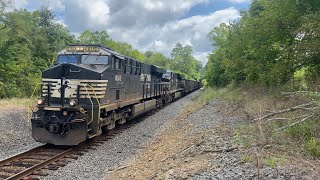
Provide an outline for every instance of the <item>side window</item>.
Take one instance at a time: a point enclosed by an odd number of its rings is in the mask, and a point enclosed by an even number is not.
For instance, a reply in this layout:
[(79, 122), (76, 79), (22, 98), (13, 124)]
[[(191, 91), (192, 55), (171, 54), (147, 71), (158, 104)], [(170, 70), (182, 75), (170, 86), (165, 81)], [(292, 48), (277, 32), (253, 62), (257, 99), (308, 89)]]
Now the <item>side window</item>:
[(121, 59), (119, 59), (119, 70), (122, 70), (123, 68), (123, 60)]
[(116, 69), (116, 59), (114, 55), (112, 55), (112, 64), (111, 62), (112, 66), (112, 69)]
[(119, 70), (119, 59), (115, 58), (115, 69), (118, 70)]
[(126, 73), (127, 69), (127, 59), (124, 59), (124, 73)]
[(130, 60), (130, 74), (133, 74), (133, 60)]
[(141, 73), (140, 74), (141, 70), (141, 63), (137, 61), (136, 66), (136, 70), (135, 75), (140, 75)]
[(137, 74), (138, 68), (138, 64), (140, 64), (136, 61), (135, 65), (136, 67), (134, 73), (136, 76)]
[(128, 59), (127, 62), (127, 69), (126, 73), (129, 74), (130, 74), (131, 67), (130, 64), (130, 59)]
[(140, 68), (139, 73), (140, 76), (142, 74), (142, 70), (143, 66), (141, 62), (140, 64)]

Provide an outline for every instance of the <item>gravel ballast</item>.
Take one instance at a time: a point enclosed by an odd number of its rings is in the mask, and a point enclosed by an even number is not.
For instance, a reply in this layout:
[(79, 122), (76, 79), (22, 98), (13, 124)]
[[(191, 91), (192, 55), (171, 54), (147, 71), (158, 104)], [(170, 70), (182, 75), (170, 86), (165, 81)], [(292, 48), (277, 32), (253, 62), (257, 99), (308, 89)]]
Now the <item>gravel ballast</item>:
[(14, 155), (28, 150), (41, 145), (41, 144), (34, 141), (31, 136), (31, 126), (30, 121), (27, 120), (27, 114), (26, 112), (21, 110), (21, 111), (12, 112), (10, 111), (4, 111), (0, 112), (0, 136), (1, 134), (0, 143), (0, 160), (2, 160), (9, 157)]
[[(162, 132), (155, 139), (149, 147), (124, 168), (120, 168), (106, 175), (104, 179), (163, 179), (174, 180), (178, 179), (199, 180), (223, 180), (254, 179), (317, 179), (318, 176), (309, 168), (303, 168), (289, 164), (279, 165), (278, 163), (276, 168), (273, 168), (264, 163), (261, 163), (262, 159), (260, 159), (259, 168), (256, 167), (255, 161), (251, 162), (243, 162), (242, 156), (245, 149), (235, 142), (233, 130), (240, 123), (245, 122), (245, 117), (233, 117), (227, 114), (219, 113), (227, 108), (227, 102), (219, 100), (213, 100), (194, 111), (190, 110), (188, 115), (175, 119), (174, 123), (168, 122), (164, 127)], [(197, 104), (193, 103), (194, 107)]]
[(43, 178), (44, 179), (54, 179), (58, 180), (63, 179), (102, 179), (105, 172), (125, 165), (127, 161), (131, 159), (147, 146), (151, 141), (156, 133), (161, 127), (164, 124), (173, 119), (182, 112), (185, 106), (196, 96), (198, 96), (199, 92), (195, 92), (170, 104), (154, 113), (152, 116), (145, 117), (141, 117), (143, 120), (132, 127), (119, 134), (100, 146), (95, 150), (88, 152), (81, 156), (76, 160), (67, 164), (66, 166), (55, 171), (50, 172), (50, 175)]
[[(115, 179), (120, 179), (140, 176), (128, 176), (128, 172), (133, 169), (134, 173), (141, 174), (141, 171), (151, 171), (153, 162), (157, 164), (161, 167), (151, 176), (142, 176), (146, 179), (157, 179), (157, 177), (168, 179), (187, 179), (191, 180), (216, 179), (220, 180), (227, 179), (257, 179), (259, 174), (260, 179), (317, 179), (316, 173), (309, 169), (302, 169), (292, 164), (289, 165), (277, 166), (276, 170), (263, 164), (258, 171), (254, 163), (246, 162), (241, 161), (244, 149), (234, 142), (234, 137), (232, 129), (240, 123), (245, 121), (245, 118), (237, 117), (231, 117), (218, 112), (222, 109), (226, 107), (226, 102), (219, 100), (214, 100), (198, 108), (194, 111), (190, 110), (197, 103), (196, 99), (201, 91), (197, 91), (189, 95), (172, 103), (161, 109), (156, 111), (153, 115), (144, 116), (137, 119), (138, 123), (99, 146), (94, 150), (90, 150), (76, 160), (69, 162), (66, 166), (54, 171), (48, 171), (49, 175), (40, 179), (111, 179), (108, 177), (117, 177)], [(2, 159), (9, 156), (39, 145), (39, 144), (33, 141), (30, 134), (31, 131), (30, 126), (25, 117), (26, 113), (8, 113), (0, 115), (1, 122), (0, 123), (2, 138), (0, 144), (1, 149), (0, 156)], [(181, 148), (179, 151), (162, 151), (158, 154), (153, 154), (171, 141), (169, 149)], [(145, 164), (144, 169), (140, 168), (142, 166), (134, 166), (141, 156), (150, 157), (141, 163)], [(168, 156), (160, 161), (154, 156), (162, 153), (169, 153)], [(179, 140), (172, 144), (176, 138)], [(175, 152), (175, 154), (170, 154), (170, 152)], [(135, 172), (135, 167), (139, 168)], [(181, 131), (179, 135), (179, 128)]]

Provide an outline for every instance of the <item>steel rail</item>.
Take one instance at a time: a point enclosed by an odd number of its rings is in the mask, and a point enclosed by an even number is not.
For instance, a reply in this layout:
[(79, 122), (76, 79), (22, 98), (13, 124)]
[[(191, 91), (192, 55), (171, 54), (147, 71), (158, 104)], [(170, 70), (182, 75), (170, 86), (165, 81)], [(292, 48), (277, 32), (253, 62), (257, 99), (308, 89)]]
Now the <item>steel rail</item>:
[(41, 169), (46, 166), (64, 157), (70, 153), (74, 151), (74, 148), (71, 148), (67, 150), (62, 152), (55, 156), (51, 158), (29, 168), (17, 174), (6, 179), (7, 180), (18, 180), (33, 173), (34, 172)]
[[(13, 175), (9, 177), (5, 178), (5, 180), (18, 180), (23, 178), (27, 176), (32, 174), (37, 171), (40, 170), (56, 161), (57, 161), (73, 152), (78, 148), (75, 147), (70, 147), (70, 148), (61, 152), (57, 152), (57, 154), (52, 157), (47, 158), (49, 159), (42, 160), (42, 162), (36, 163), (32, 166), (20, 172), (16, 173)], [(19, 162), (20, 159), (22, 159), (21, 161), (22, 163), (24, 158), (29, 158), (27, 157), (34, 154), (38, 151), (47, 149), (46, 148), (46, 145), (43, 145), (30, 150), (25, 152), (8, 158), (2, 161), (0, 161), (0, 168), (10, 164), (11, 163), (15, 162)], [(50, 149), (49, 147), (48, 151)]]
[(44, 148), (45, 148), (46, 145), (41, 145), (43, 146), (36, 147), (34, 148), (19, 154), (14, 155), (8, 158), (1, 161), (0, 162), (0, 168), (5, 165), (9, 163), (24, 157), (33, 153), (34, 153), (34, 151), (40, 150)]

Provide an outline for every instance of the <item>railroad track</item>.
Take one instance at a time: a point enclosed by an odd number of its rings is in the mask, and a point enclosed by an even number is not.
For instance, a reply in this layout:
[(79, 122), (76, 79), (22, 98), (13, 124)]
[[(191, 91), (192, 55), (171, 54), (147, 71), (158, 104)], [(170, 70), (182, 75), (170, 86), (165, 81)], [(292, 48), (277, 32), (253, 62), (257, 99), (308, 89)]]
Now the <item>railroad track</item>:
[[(121, 134), (124, 131), (134, 126), (145, 119), (147, 115), (140, 118), (135, 119), (108, 132), (87, 141), (77, 146), (71, 147), (65, 146), (43, 145), (17, 155), (11, 157), (4, 160), (0, 161), (0, 180), (10, 180), (29, 179), (33, 180), (40, 179), (41, 176), (47, 176), (48, 174), (47, 170), (56, 170), (61, 167), (65, 166), (70, 161), (78, 159), (78, 157), (83, 155), (108, 141), (117, 135)], [(155, 113), (151, 112), (147, 114)]]
[(47, 170), (56, 170), (61, 167), (65, 166), (66, 164), (72, 160), (76, 160), (80, 156), (84, 155), (85, 153), (95, 149), (102, 144), (123, 132), (126, 128), (127, 129), (131, 127), (126, 126), (122, 128), (114, 130), (81, 144), (77, 146), (72, 147), (60, 146), (46, 145), (40, 146), (30, 150), (6, 159), (0, 162), (0, 180), (9, 180), (30, 179), (35, 180), (40, 178), (40, 176), (48, 176)]
[(49, 169), (54, 167), (52, 166), (61, 166), (63, 165), (58, 163), (61, 163), (56, 161), (60, 160), (60, 162), (62, 158), (66, 157), (76, 150), (74, 147), (51, 147), (48, 145), (44, 145), (39, 147), (38, 147), (17, 155), (9, 158), (0, 162), (0, 179), (21, 179), (27, 176), (31, 176), (40, 175), (44, 175), (46, 174), (40, 170), (45, 168)]

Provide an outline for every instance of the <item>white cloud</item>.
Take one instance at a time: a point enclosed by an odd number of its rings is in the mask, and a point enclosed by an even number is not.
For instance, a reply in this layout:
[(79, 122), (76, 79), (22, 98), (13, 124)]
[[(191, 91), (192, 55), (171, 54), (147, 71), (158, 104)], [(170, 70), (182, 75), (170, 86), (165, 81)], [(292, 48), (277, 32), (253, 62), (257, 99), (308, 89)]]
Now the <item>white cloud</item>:
[[(194, 57), (199, 60), (207, 60), (209, 55), (210, 52), (211, 54), (211, 51), (207, 51), (209, 52), (198, 52), (194, 53)], [(203, 65), (204, 67), (206, 62), (206, 61), (201, 61)]]
[(23, 8), (25, 8), (28, 3), (28, 0), (14, 0), (13, 4), (14, 8), (18, 9)]
[(109, 32), (111, 36), (119, 40), (128, 42), (133, 44), (137, 47), (142, 50), (149, 50), (158, 51), (163, 53), (168, 56), (169, 56), (172, 49), (178, 41), (185, 45), (188, 44), (192, 46), (195, 54), (201, 54), (201, 61), (205, 63), (207, 60), (206, 56), (202, 54), (205, 53), (209, 52), (212, 48), (209, 40), (206, 35), (210, 32), (213, 27), (217, 26), (221, 23), (227, 23), (235, 19), (240, 17), (239, 12), (233, 8), (229, 8), (224, 10), (218, 11), (206, 16), (195, 16), (188, 18), (180, 20), (175, 20), (166, 22), (163, 26), (157, 25), (153, 26), (149, 26), (145, 28), (140, 29), (139, 27), (123, 30), (122, 28), (111, 28)]
[(48, 1), (49, 6), (52, 10), (53, 9), (60, 11), (65, 10), (64, 0), (50, 0), (52, 1)]
[(108, 24), (109, 16), (109, 7), (107, 3), (103, 0), (87, 1), (82, 1), (79, 4), (79, 0), (67, 0), (69, 1), (65, 1), (65, 22), (68, 26), (70, 30), (74, 32), (78, 32), (83, 31), (87, 29), (94, 30), (101, 30), (106, 28)]
[(250, 0), (226, 0), (232, 3), (238, 4), (243, 3), (247, 3), (252, 1)]
[[(188, 44), (192, 46), (196, 57), (203, 62), (207, 61), (207, 54), (212, 49), (207, 35), (214, 26), (218, 26), (221, 23), (227, 23), (235, 19), (240, 17), (239, 11), (234, 8), (229, 8), (214, 12), (208, 15), (195, 16), (182, 19), (190, 10), (194, 6), (211, 2), (221, 3), (220, 0), (125, 0), (97, 0), (93, 1), (83, 0), (51, 0), (47, 2), (50, 8), (59, 14), (62, 14), (63, 19), (58, 22), (64, 24), (76, 35), (85, 30), (101, 31), (106, 30), (114, 40), (126, 42), (143, 51), (149, 50), (161, 52), (168, 56), (177, 42), (184, 44)], [(251, 0), (227, 0), (228, 2), (239, 3), (250, 1)], [(19, 0), (21, 6), (25, 6), (28, 0)], [(32, 0), (34, 2), (37, 1), (43, 3), (43, 0)]]

